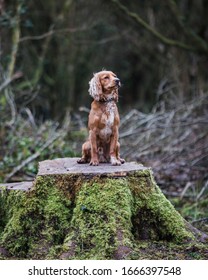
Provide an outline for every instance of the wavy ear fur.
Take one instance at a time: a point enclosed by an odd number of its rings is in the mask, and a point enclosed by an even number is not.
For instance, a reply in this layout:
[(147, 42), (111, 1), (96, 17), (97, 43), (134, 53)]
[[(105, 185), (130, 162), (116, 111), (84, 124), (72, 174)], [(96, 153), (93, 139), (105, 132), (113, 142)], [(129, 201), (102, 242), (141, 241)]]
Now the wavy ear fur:
[(101, 94), (102, 96), (102, 87), (99, 79), (99, 75), (98, 74), (94, 74), (94, 77), (90, 80), (89, 85), (89, 94), (97, 101), (101, 100), (100, 99)]
[(118, 89), (116, 88), (114, 93), (113, 96), (116, 102), (118, 102)]

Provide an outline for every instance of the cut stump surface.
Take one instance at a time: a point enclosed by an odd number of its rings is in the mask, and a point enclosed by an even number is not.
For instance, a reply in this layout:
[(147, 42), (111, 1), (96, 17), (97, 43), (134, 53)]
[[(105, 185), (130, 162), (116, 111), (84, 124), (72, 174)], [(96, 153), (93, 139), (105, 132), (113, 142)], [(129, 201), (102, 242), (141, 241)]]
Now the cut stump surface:
[(97, 166), (92, 166), (88, 164), (78, 164), (77, 162), (78, 158), (59, 158), (61, 159), (49, 160), (43, 161), (39, 163), (39, 168), (38, 175), (44, 175), (67, 174), (82, 174), (87, 176), (88, 175), (95, 175), (93, 176), (99, 175), (117, 177), (123, 177), (127, 176), (130, 172), (148, 170), (149, 168), (143, 166), (143, 165), (133, 162), (131, 162), (125, 163), (119, 166), (113, 166), (110, 164), (106, 164), (102, 163)]

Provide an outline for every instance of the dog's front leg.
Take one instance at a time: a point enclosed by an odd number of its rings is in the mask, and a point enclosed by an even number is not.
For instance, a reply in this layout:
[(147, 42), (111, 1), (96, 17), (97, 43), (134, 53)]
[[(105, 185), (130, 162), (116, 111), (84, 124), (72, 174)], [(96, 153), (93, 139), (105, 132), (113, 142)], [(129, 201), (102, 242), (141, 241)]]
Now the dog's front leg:
[(90, 131), (89, 136), (90, 141), (91, 145), (91, 158), (90, 165), (96, 166), (99, 165), (98, 156), (97, 144), (97, 140), (96, 129), (94, 129)]
[(117, 151), (118, 135), (118, 127), (115, 127), (113, 133), (111, 137), (110, 146), (110, 160), (112, 165), (121, 165), (121, 162), (117, 156)]

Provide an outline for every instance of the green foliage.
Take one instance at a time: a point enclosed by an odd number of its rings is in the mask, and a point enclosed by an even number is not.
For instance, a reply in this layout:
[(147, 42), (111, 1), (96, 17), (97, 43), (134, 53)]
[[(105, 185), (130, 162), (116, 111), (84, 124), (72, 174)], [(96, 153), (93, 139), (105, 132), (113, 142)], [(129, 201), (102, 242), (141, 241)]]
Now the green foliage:
[(187, 221), (191, 222), (195, 226), (204, 232), (208, 234), (208, 229), (207, 220), (208, 219), (203, 217), (208, 217), (208, 200), (206, 197), (197, 201), (193, 201), (188, 199), (184, 199), (179, 198), (171, 199), (171, 201), (176, 208), (179, 212)]
[(26, 17), (28, 12), (28, 3), (25, 3), (27, 2), (23, 0), (23, 1), (18, 0), (16, 4), (20, 4), (20, 8), (16, 11), (16, 8), (13, 2), (13, 5), (8, 5), (6, 10), (2, 9), (2, 13), (0, 17), (0, 26), (10, 29), (15, 28), (17, 23), (16, 19), (17, 13), (22, 17), (21, 25), (24, 27), (30, 28), (34, 26), (33, 25), (29, 18), (28, 20)]
[(6, 134), (6, 128), (2, 123), (2, 131), (5, 131), (4, 139), (2, 139), (2, 148), (3, 146), (2, 155), (0, 152), (0, 182), (4, 180), (5, 176), (12, 171), (15, 167), (19, 165), (25, 160), (29, 158), (35, 154), (39, 152), (43, 145), (48, 141), (55, 135), (60, 135), (53, 143), (44, 149), (36, 159), (30, 162), (24, 167), (21, 169), (20, 178), (21, 181), (21, 174), (28, 174), (34, 177), (37, 173), (38, 161), (60, 157), (67, 157), (76, 155), (76, 151), (73, 151), (72, 144), (76, 137), (77, 141), (83, 137), (79, 136), (79, 137), (73, 135), (72, 133), (68, 135), (62, 128), (58, 129), (54, 123), (55, 122), (49, 121), (45, 122), (37, 126), (32, 127), (29, 121), (19, 116), (16, 122), (14, 130), (10, 130), (8, 134)]

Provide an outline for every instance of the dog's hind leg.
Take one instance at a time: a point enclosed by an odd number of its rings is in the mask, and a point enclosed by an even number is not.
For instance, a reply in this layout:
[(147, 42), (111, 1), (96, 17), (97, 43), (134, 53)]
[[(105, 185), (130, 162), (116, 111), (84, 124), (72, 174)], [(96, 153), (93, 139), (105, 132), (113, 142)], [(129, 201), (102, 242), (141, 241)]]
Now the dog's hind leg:
[(76, 161), (80, 164), (89, 163), (91, 159), (91, 148), (90, 141), (86, 141), (82, 146), (82, 157)]

